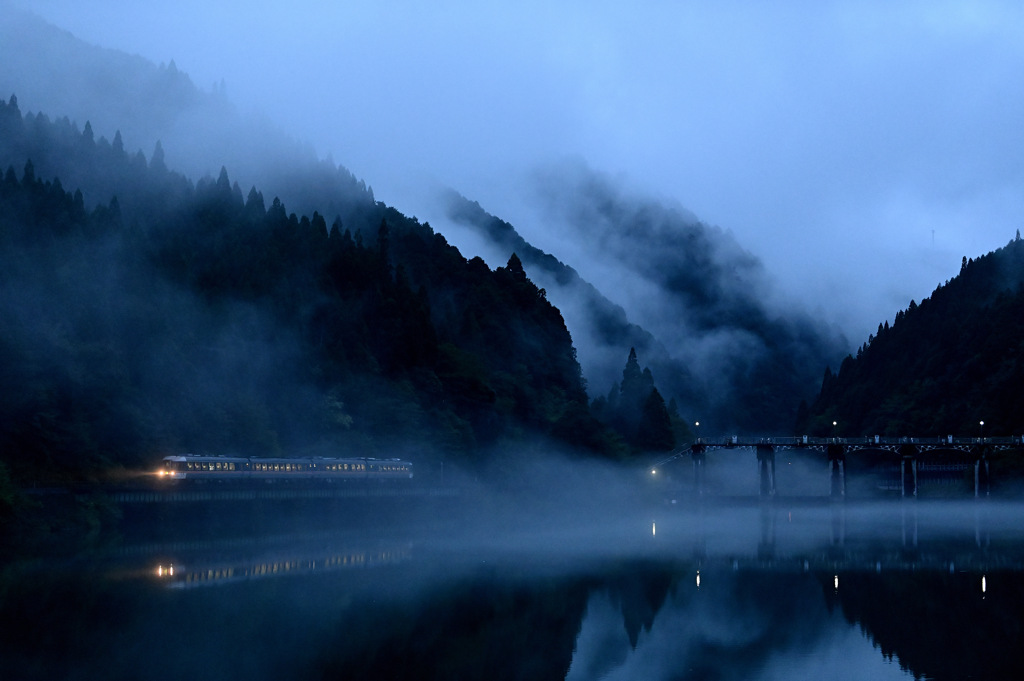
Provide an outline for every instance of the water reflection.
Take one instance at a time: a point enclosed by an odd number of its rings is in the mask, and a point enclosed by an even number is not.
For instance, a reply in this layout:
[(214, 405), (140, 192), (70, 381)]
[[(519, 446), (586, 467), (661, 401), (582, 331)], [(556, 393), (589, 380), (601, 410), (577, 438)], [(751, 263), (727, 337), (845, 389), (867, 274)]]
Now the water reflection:
[(177, 565), (172, 562), (158, 564), (153, 573), (158, 581), (171, 588), (187, 588), (219, 586), (232, 582), (279, 577), (294, 577), (342, 570), (367, 569), (383, 565), (399, 563), (409, 559), (411, 552), (409, 545), (372, 548), (352, 548), (339, 552), (322, 552), (314, 557), (287, 552), (276, 557), (265, 557), (238, 556), (227, 558), (211, 559), (200, 557), (186, 565)]
[[(559, 520), (546, 514), (491, 521), (387, 525), (361, 531), (230, 535), (153, 543), (127, 543), (107, 551), (48, 564), (27, 560), (0, 568), (0, 621), (19, 623), (0, 632), (0, 659), (7, 678), (245, 678), (479, 679), (880, 678), (1022, 678), (1024, 655), (1016, 649), (1024, 603), (1024, 508), (1012, 505), (913, 504), (713, 507), (677, 507), (595, 517), (578, 514)], [(153, 663), (154, 644), (176, 652)]]
[(655, 616), (633, 641), (623, 624), (621, 595), (602, 590), (590, 596), (567, 679), (651, 679), (708, 678), (725, 679), (774, 678), (797, 679), (848, 678), (896, 679), (913, 678), (913, 674), (879, 653), (869, 640), (838, 611), (830, 608), (821, 596), (821, 584), (813, 575), (776, 575), (728, 571), (707, 576), (698, 589), (676, 589), (669, 593)]

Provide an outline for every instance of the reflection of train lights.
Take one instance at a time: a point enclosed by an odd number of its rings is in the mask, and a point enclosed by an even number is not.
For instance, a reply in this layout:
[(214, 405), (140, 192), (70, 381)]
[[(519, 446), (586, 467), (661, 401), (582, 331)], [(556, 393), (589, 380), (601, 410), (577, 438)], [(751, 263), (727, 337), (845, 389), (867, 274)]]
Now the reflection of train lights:
[(834, 575), (834, 588), (837, 592), (838, 591), (839, 585), (839, 580), (838, 575)]
[(987, 590), (987, 585), (986, 576), (982, 574), (981, 581), (981, 590), (983, 598), (984, 598)]
[(696, 575), (696, 587), (699, 589), (701, 585), (701, 576), (699, 570)]
[(155, 571), (158, 579), (172, 588), (182, 589), (279, 576), (317, 572), (327, 572), (342, 569), (356, 569), (400, 562), (409, 558), (410, 551), (406, 548), (372, 551), (358, 551), (313, 559), (301, 559), (270, 561), (241, 565), (186, 569), (175, 570), (174, 565), (159, 565)]

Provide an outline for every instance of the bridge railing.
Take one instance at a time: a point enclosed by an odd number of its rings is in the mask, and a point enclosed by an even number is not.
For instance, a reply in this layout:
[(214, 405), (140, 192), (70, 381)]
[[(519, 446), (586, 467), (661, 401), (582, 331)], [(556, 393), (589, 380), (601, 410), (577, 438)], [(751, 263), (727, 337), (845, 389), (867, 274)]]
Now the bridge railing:
[(779, 437), (726, 436), (714, 438), (699, 438), (692, 443), (680, 449), (688, 451), (695, 445), (722, 447), (748, 447), (760, 445), (769, 445), (789, 447), (817, 446), (832, 444), (840, 444), (861, 446), (878, 445), (890, 446), (906, 444), (925, 445), (970, 445), (981, 444), (1011, 446), (1024, 446), (1024, 436), (968, 437), (956, 437), (951, 435), (923, 437), (885, 437), (877, 436), (842, 437), (783, 436)]
[(726, 436), (707, 438), (698, 438), (692, 442), (680, 446), (649, 465), (653, 473), (664, 465), (705, 448), (747, 448), (767, 445), (772, 447), (795, 448), (825, 447), (836, 444), (857, 448), (892, 447), (909, 444), (923, 446), (927, 449), (946, 447), (961, 449), (982, 445), (992, 446), (1003, 449), (1018, 447), (1024, 448), (1024, 436), (968, 437), (956, 437), (951, 435), (923, 437), (893, 437), (873, 436), (851, 437), (814, 437), (805, 435), (776, 437)]

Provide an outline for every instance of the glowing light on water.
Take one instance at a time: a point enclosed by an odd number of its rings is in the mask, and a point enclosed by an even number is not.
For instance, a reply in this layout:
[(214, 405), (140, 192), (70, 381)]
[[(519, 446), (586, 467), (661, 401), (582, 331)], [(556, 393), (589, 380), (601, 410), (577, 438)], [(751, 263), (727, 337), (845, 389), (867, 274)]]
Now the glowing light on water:
[(983, 594), (985, 594), (987, 589), (986, 577), (987, 576), (983, 575), (981, 581), (981, 590)]
[(699, 571), (698, 571), (696, 575), (696, 585), (699, 590), (701, 582), (701, 577)]
[(839, 580), (838, 575), (834, 575), (834, 589), (838, 591)]
[(652, 522), (652, 536), (656, 536), (656, 523)]

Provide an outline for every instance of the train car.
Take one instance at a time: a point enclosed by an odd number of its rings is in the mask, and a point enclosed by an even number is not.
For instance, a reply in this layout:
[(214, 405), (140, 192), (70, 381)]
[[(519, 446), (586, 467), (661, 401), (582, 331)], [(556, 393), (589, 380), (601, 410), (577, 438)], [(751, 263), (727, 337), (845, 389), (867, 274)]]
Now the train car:
[(381, 480), (399, 480), (412, 478), (412, 464), (408, 462), (397, 459), (381, 460), (367, 459), (366, 463), (368, 470), (368, 477)]
[(316, 467), (309, 458), (248, 458), (249, 464), (249, 478), (254, 479), (277, 479), (288, 480), (311, 479), (317, 475)]
[(368, 468), (366, 459), (319, 458), (311, 459), (317, 471), (317, 477), (329, 481), (364, 480), (368, 478)]
[(395, 459), (382, 460), (366, 458), (287, 458), (229, 457), (186, 454), (164, 457), (158, 476), (163, 479), (178, 481), (185, 480), (240, 480), (272, 482), (294, 480), (351, 481), (373, 480), (377, 481), (410, 480), (413, 476), (413, 466), (411, 462)]
[(215, 480), (240, 479), (246, 477), (250, 469), (250, 462), (249, 458), (233, 457), (218, 457), (189, 454), (164, 457), (162, 466), (157, 473), (160, 477), (172, 480), (200, 479)]

